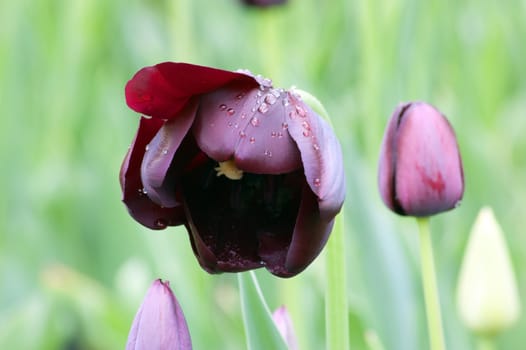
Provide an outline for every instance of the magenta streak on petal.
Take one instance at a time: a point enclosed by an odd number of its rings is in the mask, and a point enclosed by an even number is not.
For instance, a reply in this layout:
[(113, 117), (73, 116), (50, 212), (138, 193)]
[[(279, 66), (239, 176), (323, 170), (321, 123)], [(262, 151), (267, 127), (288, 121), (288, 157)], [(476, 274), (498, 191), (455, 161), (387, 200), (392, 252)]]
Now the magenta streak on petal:
[(435, 172), (437, 173), (433, 176), (428, 175), (423, 167), (416, 164), (415, 167), (421, 178), (423, 183), (425, 184), (434, 191), (438, 193), (439, 197), (443, 197), (443, 192), (445, 188), (445, 183), (441, 173), (438, 171)]

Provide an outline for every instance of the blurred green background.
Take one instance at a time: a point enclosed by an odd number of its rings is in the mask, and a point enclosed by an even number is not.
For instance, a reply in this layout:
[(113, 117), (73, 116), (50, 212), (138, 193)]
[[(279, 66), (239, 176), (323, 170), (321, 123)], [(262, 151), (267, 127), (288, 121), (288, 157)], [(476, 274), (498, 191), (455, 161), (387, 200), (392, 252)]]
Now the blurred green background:
[[(138, 115), (125, 106), (123, 86), (139, 68), (166, 60), (183, 61), (229, 69), (245, 68), (272, 78), (276, 86), (288, 87), (294, 85), (315, 94), (327, 107), (344, 148), (348, 188), (346, 211), (349, 313), (353, 349), (366, 349), (377, 340), (387, 349), (414, 350), (427, 348), (428, 343), (419, 271), (416, 224), (410, 219), (395, 216), (381, 204), (376, 185), (377, 156), (386, 120), (400, 101), (425, 100), (440, 108), (455, 127), (463, 156), (467, 192), (460, 208), (432, 219), (433, 238), (448, 349), (475, 349), (474, 338), (464, 329), (455, 307), (455, 290), (460, 263), (470, 227), (481, 205), (492, 205), (505, 232), (524, 303), (526, 287), (526, 236), (524, 232), (526, 177), (526, 1), (514, 0), (405, 1), (291, 0), (288, 5), (266, 11), (248, 10), (235, 0), (17, 0), (0, 0), (0, 100), (3, 114), (0, 132), (0, 182), (4, 188), (0, 197), (0, 349), (124, 349), (131, 321), (150, 283), (158, 276), (169, 280), (185, 312), (195, 349), (245, 349), (245, 341), (235, 275), (210, 276), (201, 270), (192, 254), (186, 232), (180, 227), (154, 233), (138, 225), (128, 215), (120, 200), (118, 170), (138, 124)], [(261, 270), (257, 273), (271, 309), (286, 303), (292, 316), (302, 349), (324, 349), (324, 265), (322, 256), (302, 274), (289, 280), (278, 279)], [(517, 349), (526, 342), (526, 317), (498, 338), (498, 349)]]

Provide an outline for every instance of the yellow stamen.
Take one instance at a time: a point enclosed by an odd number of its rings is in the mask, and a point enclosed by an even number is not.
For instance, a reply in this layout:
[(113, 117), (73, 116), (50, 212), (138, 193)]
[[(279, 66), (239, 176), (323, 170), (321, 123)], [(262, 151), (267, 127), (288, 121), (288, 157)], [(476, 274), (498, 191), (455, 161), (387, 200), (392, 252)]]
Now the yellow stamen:
[(217, 172), (216, 176), (220, 176), (223, 175), (232, 180), (239, 180), (241, 179), (243, 175), (243, 171), (237, 168), (236, 164), (235, 164), (234, 160), (231, 159), (223, 162), (219, 162), (219, 166), (214, 168)]

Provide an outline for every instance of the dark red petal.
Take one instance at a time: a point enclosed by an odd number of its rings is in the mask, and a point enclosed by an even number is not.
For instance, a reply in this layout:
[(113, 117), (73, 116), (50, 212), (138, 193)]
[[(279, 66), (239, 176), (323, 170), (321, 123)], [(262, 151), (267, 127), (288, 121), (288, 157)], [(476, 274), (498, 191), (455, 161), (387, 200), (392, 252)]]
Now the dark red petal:
[[(194, 120), (198, 102), (194, 100), (189, 102), (185, 108), (174, 118), (166, 122), (160, 129), (147, 146), (148, 150), (145, 154), (142, 162), (141, 173), (141, 177), (144, 187), (148, 194), (148, 197), (157, 204), (164, 207), (173, 207), (179, 204), (176, 198), (176, 190), (177, 180), (174, 175), (168, 172), (178, 150), (179, 152), (181, 143), (191, 127)], [(182, 168), (173, 170), (181, 172)]]
[(314, 193), (306, 186), (303, 190), (300, 206), (291, 242), (285, 264), (285, 268), (288, 274), (283, 277), (296, 275), (305, 269), (319, 254), (325, 245), (332, 229), (334, 221), (333, 217), (329, 219), (323, 217), (318, 206), (318, 199)]
[(217, 161), (224, 161), (233, 157), (238, 168), (244, 171), (259, 174), (278, 174), (291, 172), (301, 167), (300, 155), (297, 146), (288, 134), (287, 129), (285, 109), (283, 102), (284, 93), (277, 90), (265, 87), (261, 89), (248, 89), (243, 85), (236, 83), (224, 87), (202, 97), (200, 106), (193, 131), (200, 148), (211, 158)]
[(173, 208), (162, 208), (151, 201), (149, 197), (144, 193), (140, 173), (140, 169), (146, 146), (161, 127), (164, 122), (154, 119), (141, 118), (139, 127), (134, 140), (125, 158), (120, 171), (120, 182), (123, 195), (123, 201), (132, 217), (141, 224), (152, 229), (163, 229), (167, 226), (173, 226), (182, 224), (185, 220), (182, 208), (178, 206)]
[(307, 182), (312, 190), (318, 197), (320, 211), (320, 215), (328, 220), (332, 219), (341, 209), (345, 196), (345, 182), (341, 147), (338, 140), (329, 124), (318, 115), (297, 96), (293, 93), (289, 93), (290, 103), (286, 108), (287, 114), (288, 132), (299, 148)]
[(154, 66), (146, 67), (138, 71), (127, 84), (125, 88), (126, 101), (129, 107), (137, 112), (157, 118), (168, 119), (175, 117), (191, 97), (212, 91), (233, 81), (239, 81), (251, 86), (257, 86), (256, 80), (249, 75), (201, 66), (184, 63), (165, 62)]
[(213, 252), (209, 249), (202, 239), (198, 229), (195, 224), (190, 211), (189, 211), (187, 203), (184, 203), (185, 212), (188, 218), (186, 226), (194, 253), (201, 267), (206, 271), (210, 273), (219, 273), (222, 271), (217, 268), (217, 258)]
[(403, 210), (398, 204), (394, 197), (394, 176), (396, 156), (396, 131), (400, 118), (403, 113), (411, 104), (400, 104), (396, 109), (390, 119), (387, 126), (382, 143), (380, 153), (378, 169), (378, 180), (379, 190), (383, 201), (390, 209), (400, 214), (403, 214)]

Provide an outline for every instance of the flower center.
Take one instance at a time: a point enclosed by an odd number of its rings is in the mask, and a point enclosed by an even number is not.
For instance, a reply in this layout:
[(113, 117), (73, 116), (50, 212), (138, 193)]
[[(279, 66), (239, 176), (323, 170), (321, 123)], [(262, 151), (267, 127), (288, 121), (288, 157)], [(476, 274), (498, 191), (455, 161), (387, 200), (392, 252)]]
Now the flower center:
[(235, 164), (234, 160), (231, 159), (223, 162), (218, 162), (219, 166), (214, 168), (217, 172), (216, 176), (220, 176), (223, 175), (228, 178), (232, 180), (240, 180), (243, 176), (243, 171), (237, 168), (236, 164)]

